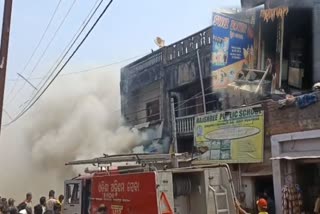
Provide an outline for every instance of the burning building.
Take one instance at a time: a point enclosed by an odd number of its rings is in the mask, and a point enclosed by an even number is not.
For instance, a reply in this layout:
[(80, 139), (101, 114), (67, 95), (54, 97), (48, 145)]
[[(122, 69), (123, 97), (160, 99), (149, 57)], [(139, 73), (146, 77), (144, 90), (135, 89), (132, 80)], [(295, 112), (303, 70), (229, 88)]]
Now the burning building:
[(121, 110), (127, 124), (149, 134), (143, 148), (146, 152), (167, 152), (171, 151), (188, 152), (198, 156), (198, 164), (226, 162), (231, 165), (238, 192), (242, 193), (244, 206), (250, 210), (255, 208), (255, 196), (267, 189), (275, 199), (277, 213), (281, 213), (281, 201), (288, 200), (281, 190), (299, 186), (299, 190), (295, 189), (296, 194), (300, 194), (301, 202), (296, 208), (307, 212), (312, 210), (318, 188), (317, 176), (320, 160), (320, 114), (319, 93), (313, 89), (314, 84), (320, 81), (319, 60), (319, 5), (318, 1), (308, 1), (286, 0), (281, 1), (241, 0), (243, 11), (236, 14), (214, 13), (211, 26), (179, 41), (155, 51), (123, 68), (121, 74)]

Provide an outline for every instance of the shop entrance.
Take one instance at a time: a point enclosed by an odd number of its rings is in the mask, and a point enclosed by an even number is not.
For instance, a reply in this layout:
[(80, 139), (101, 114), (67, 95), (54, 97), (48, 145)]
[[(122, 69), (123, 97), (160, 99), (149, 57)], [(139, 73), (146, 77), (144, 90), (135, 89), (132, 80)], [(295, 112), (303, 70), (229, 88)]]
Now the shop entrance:
[(320, 178), (319, 180), (320, 172), (320, 162), (314, 163), (314, 161), (311, 162), (307, 160), (304, 160), (302, 161), (297, 162), (296, 167), (296, 176), (297, 182), (300, 186), (302, 191), (303, 209), (306, 213), (313, 213), (313, 211), (318, 192), (319, 193), (320, 190)]
[(260, 177), (255, 177), (255, 192), (256, 196), (262, 195), (265, 192), (263, 191), (267, 191), (271, 198), (273, 199), (274, 197), (273, 185), (273, 181), (272, 176), (258, 176)]

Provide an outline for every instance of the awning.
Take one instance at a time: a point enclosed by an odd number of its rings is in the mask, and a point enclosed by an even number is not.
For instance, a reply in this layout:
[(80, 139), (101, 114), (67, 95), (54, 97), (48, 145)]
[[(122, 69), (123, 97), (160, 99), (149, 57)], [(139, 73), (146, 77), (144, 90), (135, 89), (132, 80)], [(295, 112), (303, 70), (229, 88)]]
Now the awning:
[(316, 159), (320, 158), (320, 151), (304, 151), (302, 152), (297, 152), (283, 153), (278, 156), (270, 158), (272, 160), (279, 160), (283, 159), (290, 160), (307, 159)]

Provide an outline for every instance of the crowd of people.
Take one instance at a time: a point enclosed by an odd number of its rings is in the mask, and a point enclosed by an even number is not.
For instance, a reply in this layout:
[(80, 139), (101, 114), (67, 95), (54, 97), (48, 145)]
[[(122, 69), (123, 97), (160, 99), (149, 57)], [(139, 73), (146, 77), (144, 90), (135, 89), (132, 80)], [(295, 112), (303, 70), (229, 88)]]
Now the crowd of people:
[(16, 206), (15, 201), (12, 197), (7, 200), (6, 198), (1, 198), (0, 196), (0, 214), (61, 214), (63, 204), (64, 200), (64, 196), (62, 195), (59, 196), (57, 200), (55, 197), (55, 192), (54, 190), (50, 190), (48, 195), (48, 199), (44, 196), (40, 198), (39, 203), (37, 203), (34, 207), (33, 204), (32, 198), (32, 193), (27, 193), (26, 196), (25, 200), (17, 205)]

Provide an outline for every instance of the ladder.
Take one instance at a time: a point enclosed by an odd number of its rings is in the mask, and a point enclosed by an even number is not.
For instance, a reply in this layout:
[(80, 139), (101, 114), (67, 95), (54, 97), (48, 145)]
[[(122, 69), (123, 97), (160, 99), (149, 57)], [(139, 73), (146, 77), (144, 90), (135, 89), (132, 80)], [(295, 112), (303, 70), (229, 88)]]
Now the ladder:
[[(215, 189), (213, 186), (209, 185), (209, 189), (213, 192), (215, 201), (215, 206), (216, 212), (217, 214), (221, 213), (225, 213), (230, 214), (229, 202), (228, 198), (227, 189), (221, 185), (217, 185), (218, 188)], [(226, 202), (222, 205), (225, 205), (225, 207), (220, 207), (221, 203), (218, 202), (222, 201), (219, 199), (221, 199)], [(216, 191), (219, 190), (221, 191)]]
[(79, 165), (90, 164), (94, 165), (105, 164), (110, 164), (118, 162), (135, 162), (139, 164), (161, 163), (170, 163), (174, 162), (185, 161), (187, 162), (193, 160), (191, 159), (190, 159), (187, 153), (162, 154), (137, 153), (139, 154), (131, 153), (133, 154), (127, 154), (109, 155), (105, 154), (101, 157), (91, 159), (83, 160), (79, 160), (71, 161), (64, 164), (67, 165)]

